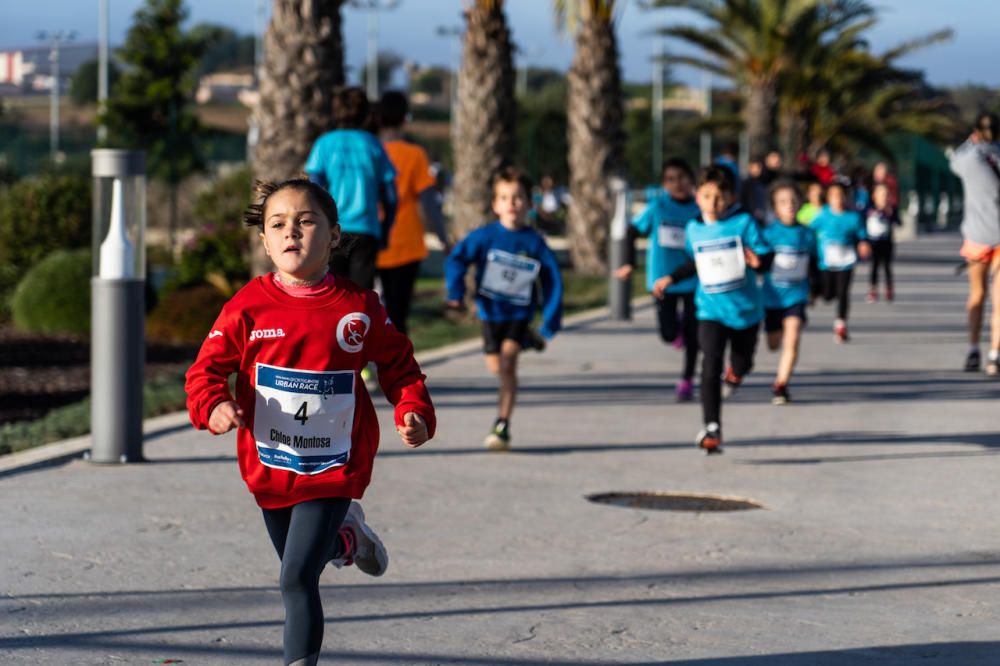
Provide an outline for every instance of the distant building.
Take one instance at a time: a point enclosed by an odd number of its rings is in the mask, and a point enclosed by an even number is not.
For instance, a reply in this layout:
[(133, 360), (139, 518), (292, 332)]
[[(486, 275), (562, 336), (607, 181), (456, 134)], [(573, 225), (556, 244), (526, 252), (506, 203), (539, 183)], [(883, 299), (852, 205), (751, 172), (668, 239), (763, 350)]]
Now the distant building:
[(249, 71), (216, 72), (201, 77), (195, 97), (197, 103), (202, 104), (213, 102), (227, 102), (242, 101), (246, 98), (246, 94), (256, 90), (253, 73)]
[[(0, 51), (0, 85), (14, 86), (22, 92), (35, 92), (51, 90), (53, 84), (50, 57), (50, 49), (46, 44), (22, 49)], [(98, 59), (98, 47), (96, 43), (75, 44), (71, 43), (60, 47), (60, 87), (65, 88), (69, 80), (84, 63)]]

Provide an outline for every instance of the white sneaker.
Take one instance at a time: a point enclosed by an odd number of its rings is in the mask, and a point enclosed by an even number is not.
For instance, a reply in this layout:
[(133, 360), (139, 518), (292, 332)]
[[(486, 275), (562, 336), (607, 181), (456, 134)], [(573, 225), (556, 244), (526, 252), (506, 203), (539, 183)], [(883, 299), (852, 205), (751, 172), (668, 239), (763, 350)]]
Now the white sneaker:
[(340, 558), (335, 559), (330, 562), (339, 568), (353, 563), (363, 572), (372, 576), (380, 576), (385, 573), (388, 565), (388, 554), (382, 542), (365, 520), (363, 509), (357, 502), (352, 501), (340, 530), (349, 532), (348, 538), (354, 546), (354, 553), (346, 553)]

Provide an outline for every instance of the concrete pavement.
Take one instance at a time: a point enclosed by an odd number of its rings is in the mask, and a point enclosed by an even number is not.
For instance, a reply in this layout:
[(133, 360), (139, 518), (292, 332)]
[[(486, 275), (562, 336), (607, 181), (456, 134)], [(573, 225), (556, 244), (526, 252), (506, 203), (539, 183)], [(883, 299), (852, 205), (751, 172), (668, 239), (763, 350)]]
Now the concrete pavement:
[[(428, 364), (431, 390), (439, 409), (439, 436), (420, 451), (405, 451), (391, 429), (389, 408), (380, 408), (385, 436), (364, 509), (391, 551), (390, 570), (377, 580), (350, 569), (324, 572), (325, 663), (510, 665), (553, 664), (811, 665), (816, 664), (1000, 664), (1000, 555), (997, 410), (1000, 383), (956, 370), (964, 359), (964, 278), (953, 277), (958, 238), (943, 235), (900, 246), (896, 304), (865, 305), (866, 280), (856, 280), (851, 345), (833, 345), (831, 305), (814, 308), (789, 406), (771, 407), (769, 387), (776, 360), (761, 345), (756, 373), (723, 410), (727, 455), (707, 458), (693, 447), (701, 408), (673, 403), (672, 387), (681, 354), (659, 343), (650, 308), (643, 308), (632, 323), (597, 321), (564, 333), (545, 354), (524, 357), (521, 401), (513, 420), (514, 452), (492, 455), (480, 446), (494, 415), (495, 389), (476, 354)], [(145, 446), (150, 464), (102, 468), (81, 461), (0, 477), (4, 545), (0, 553), (0, 664), (147, 664), (170, 658), (189, 664), (280, 664), (283, 611), (277, 587), (278, 566), (257, 509), (238, 476), (231, 435), (215, 438), (192, 430), (181, 419), (162, 421)], [(590, 493), (659, 490), (711, 493), (754, 499), (764, 510), (729, 513), (685, 513), (638, 510), (589, 503)]]

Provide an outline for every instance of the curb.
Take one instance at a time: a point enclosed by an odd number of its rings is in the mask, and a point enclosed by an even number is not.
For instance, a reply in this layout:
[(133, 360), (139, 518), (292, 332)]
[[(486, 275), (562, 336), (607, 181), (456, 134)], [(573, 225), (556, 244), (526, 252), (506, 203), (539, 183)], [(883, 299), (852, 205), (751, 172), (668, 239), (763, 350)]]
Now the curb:
[[(0, 457), (0, 477), (63, 463), (84, 456), (92, 447), (90, 434), (54, 442)], [(480, 353), (482, 342), (478, 337), (415, 354), (415, 358), (423, 368), (438, 365), (453, 359)], [(149, 418), (143, 421), (144, 442), (164, 436), (172, 432), (190, 426), (186, 410)], [(581, 312), (566, 318), (563, 325), (564, 331), (582, 327), (608, 318), (608, 306), (603, 306)], [(632, 299), (632, 308), (639, 311), (648, 306), (648, 294)]]

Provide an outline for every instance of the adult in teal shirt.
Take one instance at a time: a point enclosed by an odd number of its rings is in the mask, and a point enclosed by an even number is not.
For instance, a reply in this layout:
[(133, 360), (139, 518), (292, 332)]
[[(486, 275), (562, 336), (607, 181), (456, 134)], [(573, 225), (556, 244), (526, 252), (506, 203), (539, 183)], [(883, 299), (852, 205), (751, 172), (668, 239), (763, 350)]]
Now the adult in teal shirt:
[(330, 267), (332, 272), (347, 277), (360, 286), (370, 289), (374, 286), (377, 252), (386, 245), (397, 205), (394, 167), (377, 137), (364, 129), (370, 114), (370, 106), (364, 90), (356, 87), (339, 89), (333, 98), (335, 129), (320, 136), (314, 144), (306, 162), (305, 170), (311, 180), (327, 188), (337, 205), (342, 237), (340, 248), (332, 254)]
[[(679, 158), (671, 158), (664, 162), (661, 174), (662, 188), (650, 188), (648, 204), (643, 212), (632, 220), (633, 235), (649, 238), (646, 255), (646, 288), (652, 293), (656, 280), (667, 275), (690, 261), (686, 248), (686, 224), (700, 213), (694, 198), (694, 173), (686, 161)], [(684, 347), (685, 355), (681, 380), (676, 387), (677, 401), (690, 401), (693, 397), (693, 381), (698, 353), (697, 332), (698, 328), (694, 296), (697, 278), (692, 276), (666, 289), (662, 298), (654, 298), (660, 335), (665, 343)], [(628, 279), (633, 271), (634, 257), (616, 272), (619, 279)]]

